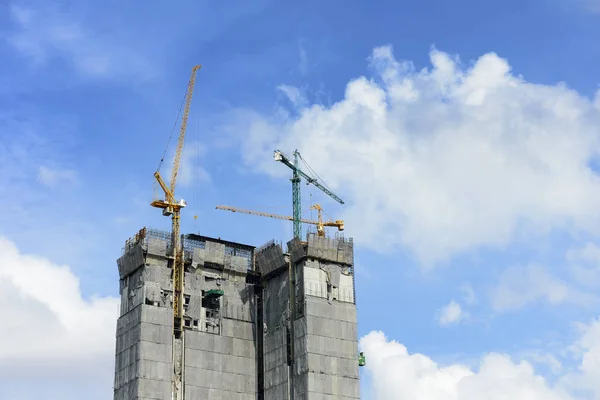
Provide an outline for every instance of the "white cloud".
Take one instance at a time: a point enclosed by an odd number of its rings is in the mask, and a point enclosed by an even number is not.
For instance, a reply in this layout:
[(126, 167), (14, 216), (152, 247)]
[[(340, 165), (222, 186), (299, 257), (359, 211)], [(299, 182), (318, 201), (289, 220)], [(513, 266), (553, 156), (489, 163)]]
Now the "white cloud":
[[(405, 346), (393, 340), (389, 341), (382, 332), (374, 331), (360, 339), (360, 349), (365, 352), (367, 362), (365, 367), (372, 381), (372, 398), (378, 400), (412, 399), (427, 400), (469, 400), (478, 399), (503, 400), (508, 399), (531, 400), (554, 400), (595, 399), (600, 393), (597, 377), (600, 373), (600, 339), (600, 322), (595, 320), (592, 324), (582, 327), (582, 337), (577, 343), (581, 351), (579, 356), (581, 360), (578, 371), (566, 374), (558, 379), (554, 387), (526, 361), (515, 362), (507, 355), (495, 353), (486, 354), (481, 359), (476, 369), (465, 365), (455, 364), (443, 366), (438, 364), (428, 356), (416, 353), (410, 354)], [(559, 362), (550, 355), (544, 360), (554, 363)], [(559, 363), (554, 367), (560, 371)]]
[(92, 297), (86, 300), (82, 296), (78, 279), (67, 266), (59, 266), (44, 258), (21, 253), (13, 243), (0, 236), (0, 312), (3, 322), (0, 326), (0, 340), (7, 345), (0, 346), (0, 375), (5, 382), (0, 386), (8, 387), (10, 382), (18, 381), (22, 398), (28, 398), (24, 393), (41, 389), (36, 383), (51, 376), (67, 375), (88, 382), (92, 388), (101, 388), (108, 398), (111, 391), (114, 369), (114, 350), (116, 322), (118, 315), (119, 298), (109, 297)]
[(280, 91), (285, 95), (295, 108), (300, 108), (306, 106), (307, 102), (306, 96), (302, 92), (299, 88), (289, 85), (281, 84), (276, 88)]
[(466, 317), (466, 315), (459, 304), (452, 300), (450, 303), (438, 311), (438, 320), (439, 324), (443, 326), (457, 323)]
[(569, 250), (567, 254), (567, 259), (572, 262), (577, 262), (582, 261), (587, 262), (591, 262), (595, 264), (600, 264), (600, 247), (593, 243), (586, 243), (583, 247)]
[(57, 8), (57, 6), (47, 6), (43, 8), (32, 8), (21, 5), (17, 2), (10, 5), (10, 15), (16, 26), (16, 30), (8, 35), (8, 41), (16, 50), (29, 57), (39, 66), (56, 56), (65, 57), (74, 67), (79, 74), (91, 77), (101, 77), (123, 75), (140, 79), (152, 77), (155, 73), (155, 69), (152, 64), (130, 48), (126, 47), (122, 44), (123, 38), (115, 39), (115, 32), (107, 36), (83, 24), (77, 17)]
[(600, 382), (598, 378), (600, 375), (600, 318), (592, 320), (589, 324), (578, 324), (581, 335), (579, 339), (569, 348), (582, 359), (577, 371), (567, 374), (562, 380), (566, 387), (582, 389), (596, 394), (596, 399), (600, 397)]
[(546, 301), (551, 304), (571, 303), (581, 305), (589, 305), (594, 303), (597, 299), (591, 295), (582, 292), (559, 279), (551, 274), (540, 266), (533, 265), (522, 267), (511, 267), (507, 269), (501, 274), (498, 285), (494, 288), (491, 294), (492, 304), (493, 308), (497, 311), (507, 311), (521, 308), (528, 304), (540, 301)]
[(50, 187), (54, 187), (64, 183), (73, 183), (77, 181), (77, 173), (75, 170), (58, 168), (53, 168), (45, 166), (40, 166), (38, 172), (38, 180), (46, 186)]
[(396, 61), (389, 46), (374, 49), (370, 60), (374, 79), (360, 77), (348, 83), (344, 98), (329, 107), (317, 104), (305, 107), (296, 118), (281, 112), (272, 117), (248, 110), (237, 110), (238, 126), (228, 128), (239, 132), (243, 157), (256, 170), (279, 176), (282, 172), (273, 165), (271, 154), (275, 148), (289, 151), (298, 148), (312, 166), (347, 203), (344, 216), (348, 231), (362, 245), (381, 251), (403, 246), (411, 248), (423, 263), (431, 265), (455, 254), (486, 246), (504, 247), (517, 238), (530, 237), (518, 234), (523, 232), (542, 235), (554, 229), (569, 229), (597, 234), (599, 223), (600, 181), (588, 164), (598, 153), (599, 99), (590, 100), (563, 85), (532, 84), (512, 74), (508, 62), (493, 53), (484, 54), (468, 68), (464, 68), (448, 55), (438, 50), (431, 50), (432, 69), (417, 71), (410, 63)]
[(522, 353), (522, 357), (532, 363), (545, 366), (549, 368), (552, 373), (557, 374), (563, 370), (563, 365), (554, 355), (540, 352), (541, 351), (530, 351)]

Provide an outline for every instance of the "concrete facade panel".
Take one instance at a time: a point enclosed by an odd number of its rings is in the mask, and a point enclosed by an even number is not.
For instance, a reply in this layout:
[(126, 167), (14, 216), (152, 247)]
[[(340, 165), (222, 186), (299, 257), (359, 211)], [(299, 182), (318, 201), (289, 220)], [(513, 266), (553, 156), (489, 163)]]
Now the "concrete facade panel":
[(171, 270), (167, 267), (165, 258), (164, 265), (153, 265), (147, 263), (143, 270), (142, 275), (142, 282), (154, 282), (158, 284), (162, 289), (168, 290), (172, 290), (171, 274)]
[(222, 329), (222, 335), (224, 336), (246, 340), (254, 340), (255, 335), (254, 330), (254, 324), (250, 322), (236, 321), (227, 318), (223, 318), (221, 323)]
[(185, 370), (186, 383), (193, 386), (214, 389), (222, 391), (230, 391), (238, 393), (255, 393), (255, 378), (242, 375), (227, 373), (220, 371), (207, 370), (188, 366)]
[(341, 302), (354, 303), (354, 286), (353, 279), (355, 278), (351, 275), (340, 274), (340, 283), (338, 288), (333, 288), (333, 298)]
[(224, 390), (208, 389), (210, 388), (199, 387), (187, 384), (186, 384), (184, 400), (196, 400), (200, 399), (205, 400), (256, 400), (256, 395), (253, 393), (238, 393)]
[(269, 400), (282, 399), (284, 400), (289, 398), (288, 393), (289, 389), (287, 383), (287, 379), (286, 382), (282, 384), (276, 386), (266, 387), (265, 385), (264, 396), (265, 400)]
[(117, 260), (120, 280), (134, 272), (135, 270), (144, 266), (144, 259), (143, 250), (141, 245), (135, 245), (132, 249)]
[(156, 238), (147, 238), (147, 254), (153, 256), (166, 257), (168, 242), (164, 240)]
[(137, 375), (138, 378), (154, 380), (171, 382), (172, 377), (173, 373), (172, 363), (156, 362), (147, 361), (139, 363), (139, 372)]
[(355, 323), (312, 316), (306, 316), (307, 324), (308, 334), (320, 336), (328, 336), (332, 338), (346, 340), (356, 340), (357, 336), (357, 326)]
[(282, 268), (285, 268), (287, 265), (283, 253), (282, 249), (280, 245), (273, 242), (258, 250), (256, 254), (256, 264), (258, 269), (263, 276), (266, 276), (277, 271)]
[(311, 298), (307, 298), (306, 301), (305, 311), (306, 315), (343, 321), (356, 323), (357, 319), (356, 306), (352, 304), (342, 303), (335, 303), (335, 306), (319, 299)]
[(190, 331), (186, 333), (186, 348), (187, 348), (205, 351), (210, 351), (225, 354), (233, 354), (233, 338), (220, 336), (218, 335), (200, 332)]
[(186, 365), (195, 368), (222, 372), (248, 376), (253, 377), (256, 375), (256, 364), (254, 356), (251, 358), (239, 357), (232, 355), (196, 350), (188, 348), (186, 350)]
[(149, 323), (158, 325), (162, 325), (172, 327), (173, 325), (173, 311), (171, 308), (163, 307), (157, 307), (149, 305), (141, 305), (141, 322)]
[(138, 360), (151, 361), (155, 361), (167, 363), (171, 363), (173, 355), (173, 349), (172, 344), (163, 344), (151, 342), (141, 341), (139, 344)]
[(357, 360), (358, 354), (358, 342), (331, 338), (322, 336), (311, 335), (308, 339), (306, 344), (308, 352), (337, 357)]
[(311, 373), (308, 374), (308, 382), (309, 392), (314, 392), (336, 396), (346, 397), (360, 399), (360, 389), (359, 380), (357, 379), (346, 378), (332, 375), (320, 374)]
[(150, 399), (155, 400), (160, 400), (169, 399), (171, 394), (171, 382), (162, 381), (147, 379), (139, 379), (133, 383), (137, 385), (137, 394), (138, 398)]

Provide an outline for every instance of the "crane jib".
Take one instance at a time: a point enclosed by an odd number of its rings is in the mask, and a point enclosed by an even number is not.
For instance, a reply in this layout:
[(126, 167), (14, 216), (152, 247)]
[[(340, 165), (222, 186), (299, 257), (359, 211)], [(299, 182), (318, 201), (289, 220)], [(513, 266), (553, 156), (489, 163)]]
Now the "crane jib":
[[(293, 217), (294, 227), (294, 236), (300, 239), (301, 235), (301, 197), (299, 181), (300, 181), (300, 177), (304, 178), (308, 184), (312, 184), (326, 194), (341, 204), (344, 204), (344, 201), (331, 191), (317, 181), (317, 179), (310, 176), (303, 171), (298, 166), (298, 162), (301, 156), (297, 149), (294, 152), (294, 160), (293, 164), (280, 150), (274, 150), (274, 160), (281, 162), (292, 170), (294, 174), (292, 180)], [(309, 165), (305, 163), (307, 167), (312, 170)]]

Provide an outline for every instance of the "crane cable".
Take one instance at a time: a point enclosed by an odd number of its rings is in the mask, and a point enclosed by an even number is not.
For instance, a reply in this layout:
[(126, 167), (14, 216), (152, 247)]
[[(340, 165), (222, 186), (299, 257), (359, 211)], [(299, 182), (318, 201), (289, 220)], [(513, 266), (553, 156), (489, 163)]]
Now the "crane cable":
[(165, 150), (157, 168), (157, 171), (159, 171), (161, 167), (169, 147), (174, 132), (180, 117), (185, 101), (187, 94), (187, 90), (186, 92), (183, 99), (177, 116), (173, 127), (170, 134)]
[[(333, 191), (326, 183), (308, 164), (302, 157), (301, 154), (298, 154), (301, 160), (306, 167), (313, 175), (313, 177), (316, 177), (322, 184), (325, 187), (329, 190), (333, 192)], [(333, 221), (333, 218), (327, 213), (323, 210), (322, 209), (322, 214), (326, 215), (329, 219)], [(312, 193), (310, 194), (311, 198), (311, 207), (312, 205)], [(312, 218), (312, 210), (311, 212), (311, 220)]]
[[(200, 198), (200, 176), (200, 169), (192, 165), (192, 171), (194, 179), (194, 200), (194, 229), (196, 233), (200, 233), (197, 226), (197, 221), (199, 208)], [(200, 103), (197, 106), (197, 129), (196, 136), (193, 142), (193, 157), (199, 157), (201, 148), (200, 143), (201, 120), (200, 117)]]
[[(312, 175), (318, 179), (322, 184), (322, 185), (328, 189), (333, 192), (333, 191), (326, 183), (308, 164), (302, 157), (300, 153), (298, 155), (302, 162)], [(323, 214), (329, 218), (329, 220), (333, 221), (334, 219), (327, 213), (323, 210), (321, 210)], [(312, 193), (310, 193), (311, 215), (311, 219), (313, 219), (312, 206)]]
[(299, 155), (298, 153), (299, 157), (308, 170), (312, 173), (314, 179), (315, 176), (322, 184), (325, 187), (329, 190), (333, 192), (333, 191), (319, 175), (313, 170), (303, 158), (300, 153)]

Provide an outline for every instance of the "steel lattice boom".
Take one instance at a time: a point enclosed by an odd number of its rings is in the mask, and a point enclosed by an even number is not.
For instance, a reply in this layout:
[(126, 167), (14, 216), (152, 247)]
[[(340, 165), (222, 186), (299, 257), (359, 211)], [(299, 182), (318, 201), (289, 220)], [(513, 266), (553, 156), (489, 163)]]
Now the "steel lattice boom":
[[(310, 208), (312, 208), (318, 211), (318, 221), (303, 219), (298, 220), (301, 223), (316, 225), (317, 227), (317, 232), (319, 236), (325, 236), (324, 227), (337, 227), (340, 232), (344, 230), (344, 220), (326, 221), (322, 221), (322, 208), (317, 204)], [(283, 220), (294, 221), (294, 217), (257, 211), (248, 210), (234, 207), (219, 205), (221, 206), (216, 206), (216, 209), (235, 212), (278, 219)]]
[(173, 338), (173, 358), (174, 362), (172, 394), (172, 400), (183, 400), (183, 346), (180, 342), (183, 334), (183, 308), (184, 274), (183, 250), (181, 245), (180, 224), (180, 210), (187, 205), (184, 200), (176, 201), (175, 196), (176, 183), (180, 165), (192, 96), (195, 83), (196, 72), (202, 66), (196, 65), (192, 70), (185, 98), (185, 104), (171, 176), (170, 187), (168, 187), (157, 170), (154, 175), (165, 195), (165, 200), (153, 200), (151, 206), (163, 209), (163, 215), (172, 217), (173, 278), (173, 311), (174, 315)]
[(299, 164), (300, 153), (296, 149), (294, 152), (294, 162), (290, 161), (280, 150), (274, 150), (274, 160), (282, 163), (292, 169), (293, 175), (291, 179), (292, 184), (293, 208), (294, 237), (301, 239), (302, 234), (301, 221), (301, 199), (300, 182), (302, 177), (306, 180), (307, 184), (311, 184), (318, 188), (326, 194), (341, 204), (345, 204), (343, 200), (330, 190), (317, 181), (317, 179), (310, 176), (300, 169)]

